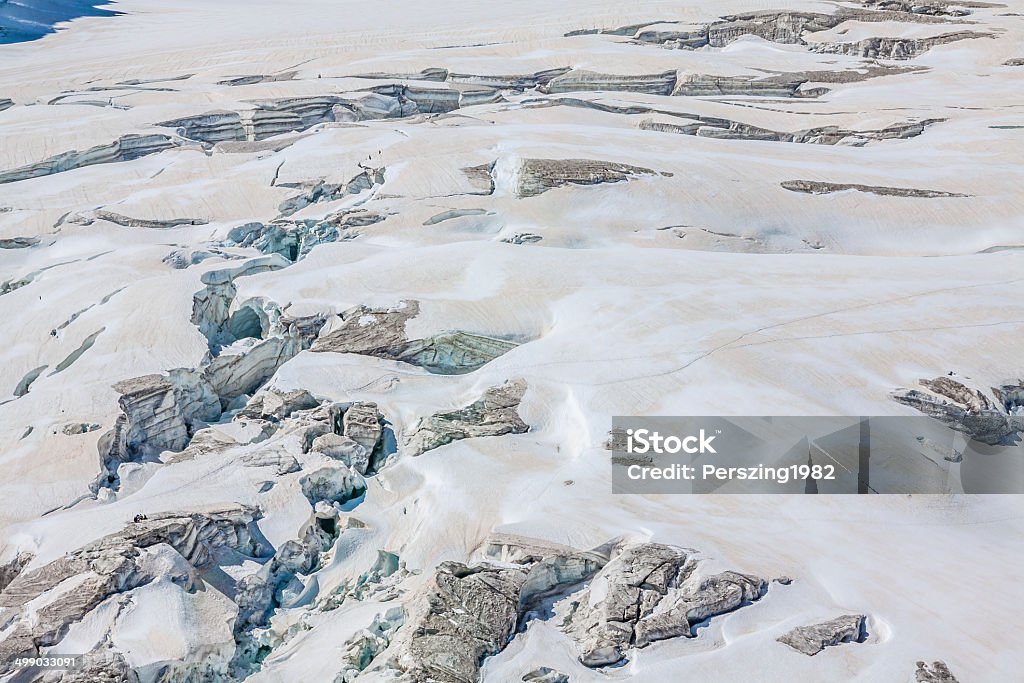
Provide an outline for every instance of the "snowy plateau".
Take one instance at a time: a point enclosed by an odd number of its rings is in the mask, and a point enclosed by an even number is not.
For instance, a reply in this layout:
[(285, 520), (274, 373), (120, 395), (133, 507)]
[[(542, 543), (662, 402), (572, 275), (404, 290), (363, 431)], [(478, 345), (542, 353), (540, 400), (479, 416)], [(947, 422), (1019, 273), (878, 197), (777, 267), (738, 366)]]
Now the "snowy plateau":
[[(740, 0), (388, 1), (318, 0), (0, 0), (0, 680), (16, 683), (520, 683), (1006, 683), (1023, 680), (1024, 498), (1020, 495), (613, 495), (613, 415), (910, 416), (965, 423), (977, 444), (1020, 443), (1024, 416), (1024, 0)], [(75, 655), (74, 666), (33, 667), (45, 658)]]

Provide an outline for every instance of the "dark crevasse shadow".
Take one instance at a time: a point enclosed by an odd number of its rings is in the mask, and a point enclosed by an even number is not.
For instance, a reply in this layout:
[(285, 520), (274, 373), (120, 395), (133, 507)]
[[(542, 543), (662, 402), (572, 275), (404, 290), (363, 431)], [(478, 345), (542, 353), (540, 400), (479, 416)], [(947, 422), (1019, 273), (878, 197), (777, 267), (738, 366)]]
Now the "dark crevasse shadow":
[(0, 0), (0, 45), (30, 41), (56, 31), (55, 24), (86, 16), (114, 16), (120, 13), (103, 7), (111, 4), (110, 0)]

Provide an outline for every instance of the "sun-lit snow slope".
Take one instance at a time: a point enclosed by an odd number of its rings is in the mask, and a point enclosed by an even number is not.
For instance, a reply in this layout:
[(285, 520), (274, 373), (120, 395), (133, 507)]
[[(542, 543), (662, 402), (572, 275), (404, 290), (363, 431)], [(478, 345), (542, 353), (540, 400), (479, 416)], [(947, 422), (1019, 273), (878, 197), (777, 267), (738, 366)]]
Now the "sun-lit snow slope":
[[(113, 674), (126, 681), (523, 681), (671, 681), (943, 681), (943, 667), (963, 683), (1016, 680), (1023, 664), (1016, 636), (1024, 506), (1015, 496), (612, 496), (609, 439), (612, 415), (919, 415), (907, 405), (980, 411), (1011, 432), (1024, 408), (1021, 343), (1024, 318), (1024, 2), (570, 2), (124, 1), (35, 41), (0, 46), (0, 444), (0, 660), (49, 653), (89, 653), (91, 669), (50, 675), (67, 683)], [(801, 626), (834, 642), (812, 656), (791, 643), (816, 642)]]

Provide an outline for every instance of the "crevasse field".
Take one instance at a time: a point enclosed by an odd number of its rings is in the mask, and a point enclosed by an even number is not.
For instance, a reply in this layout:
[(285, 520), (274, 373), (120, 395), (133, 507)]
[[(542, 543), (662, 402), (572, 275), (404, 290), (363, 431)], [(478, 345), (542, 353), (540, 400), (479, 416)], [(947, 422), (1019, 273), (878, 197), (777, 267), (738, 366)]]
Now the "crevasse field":
[[(543, 1), (125, 0), (104, 4), (0, 1), (0, 542), (0, 677), (7, 681), (420, 683), (773, 682), (1009, 683), (1024, 676), (1021, 624), (1024, 503), (1017, 495), (612, 495), (610, 435), (612, 415), (981, 415), (991, 438), (1015, 438), (1024, 409), (1024, 1), (869, 0), (854, 2)], [(14, 662), (51, 655), (81, 655), (73, 668), (44, 669)]]

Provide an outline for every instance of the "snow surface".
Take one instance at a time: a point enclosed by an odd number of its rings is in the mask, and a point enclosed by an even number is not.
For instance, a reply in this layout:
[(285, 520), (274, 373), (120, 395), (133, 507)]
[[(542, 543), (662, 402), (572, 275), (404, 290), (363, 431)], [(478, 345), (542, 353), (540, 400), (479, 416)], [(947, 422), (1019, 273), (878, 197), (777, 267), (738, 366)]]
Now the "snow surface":
[[(754, 605), (711, 621), (697, 639), (672, 639), (632, 653), (623, 668), (588, 670), (554, 621), (535, 620), (482, 669), (487, 683), (513, 681), (543, 665), (585, 681), (911, 681), (916, 660), (944, 660), (964, 683), (1018, 680), (1024, 664), (1019, 638), (1024, 509), (1020, 496), (614, 496), (604, 447), (613, 414), (856, 415), (913, 414), (890, 400), (890, 391), (953, 371), (981, 388), (1021, 378), (1024, 292), (1024, 68), (1003, 65), (1024, 52), (1024, 1), (1008, 0), (967, 16), (997, 38), (952, 43), (906, 63), (926, 70), (836, 85), (822, 98), (669, 97), (623, 92), (574, 93), (580, 99), (724, 117), (780, 131), (832, 124), (867, 131), (907, 120), (944, 119), (917, 137), (853, 147), (703, 138), (640, 130), (638, 117), (575, 107), (530, 105), (530, 92), (445, 115), (318, 126), (253, 151), (192, 147), (0, 185), (0, 238), (37, 237), (34, 248), (0, 250), (0, 282), (33, 279), (0, 297), (3, 349), (0, 385), (0, 562), (29, 550), (35, 568), (125, 526), (133, 516), (243, 502), (261, 506), (260, 530), (275, 548), (295, 536), (311, 512), (294, 479), (261, 493), (268, 470), (241, 467), (240, 451), (125, 471), (123, 489), (106, 500), (87, 495), (99, 471), (97, 442), (118, 416), (116, 381), (201, 364), (209, 347), (189, 316), (202, 274), (238, 264), (216, 257), (177, 271), (162, 261), (175, 248), (205, 249), (239, 224), (274, 219), (293, 182), (347, 182), (366, 164), (386, 168), (385, 184), (360, 195), (310, 206), (291, 217), (317, 219), (355, 205), (387, 216), (352, 240), (320, 245), (293, 266), (239, 279), (236, 303), (270, 299), (298, 316), (418, 300), (422, 312), (406, 326), (410, 339), (456, 329), (526, 342), (469, 375), (440, 376), (406, 364), (358, 355), (301, 353), (278, 370), (270, 384), (338, 401), (374, 401), (402, 435), (421, 417), (466, 405), (505, 380), (524, 377), (530, 386), (520, 409), (528, 434), (459, 441), (414, 458), (401, 455), (374, 478), (352, 514), (368, 527), (343, 539), (308, 590), (325, 595), (368, 570), (381, 550), (397, 553), (410, 569), (406, 598), (445, 560), (466, 561), (489, 534), (502, 531), (591, 549), (618, 537), (693, 547), (716, 568), (795, 578)], [(513, 3), (220, 0), (122, 0), (109, 5), (121, 16), (83, 18), (40, 40), (0, 47), (0, 124), (0, 171), (156, 129), (154, 123), (274, 98), (347, 93), (381, 83), (352, 75), (442, 67), (465, 74), (518, 74), (565, 66), (607, 73), (709, 73), (728, 75), (851, 69), (863, 60), (753, 39), (699, 51), (662, 49), (607, 35), (563, 37), (569, 31), (663, 20), (692, 26), (730, 13), (766, 9), (832, 12), (826, 2), (526, 0)], [(132, 591), (129, 607), (107, 602), (68, 631), (64, 651), (89, 649), (113, 626), (113, 645), (150, 678), (164, 662), (231, 659), (233, 602), (210, 581), (195, 592), (163, 579)], [(341, 668), (341, 644), (396, 602), (373, 599), (324, 614), (286, 607), (273, 617), (288, 641), (270, 653), (253, 682), (330, 681)], [(561, 187), (527, 199), (513, 193), (517, 161), (526, 158), (589, 158), (655, 169), (659, 174), (612, 184)], [(868, 641), (806, 657), (775, 642), (788, 629), (850, 612), (870, 614)], [(820, 196), (787, 191), (779, 183), (795, 179), (947, 191), (968, 197), (920, 199), (848, 191)], [(159, 230), (65, 220), (100, 208), (140, 219), (202, 218), (206, 224)], [(0, 26), (22, 17), (51, 24), (86, 12), (89, 2), (24, 14), (11, 2), (0, 5)], [(935, 36), (935, 26), (855, 22), (842, 40), (879, 35)], [(496, 161), (494, 195), (470, 195), (460, 169)], [(239, 86), (220, 85), (228, 77), (291, 72), (294, 79)], [(424, 226), (429, 217), (462, 208), (488, 210)], [(25, 396), (13, 395), (24, 376), (46, 365)], [(73, 421), (103, 428), (70, 437), (61, 428)], [(504, 243), (517, 232), (542, 235), (539, 244)]]

